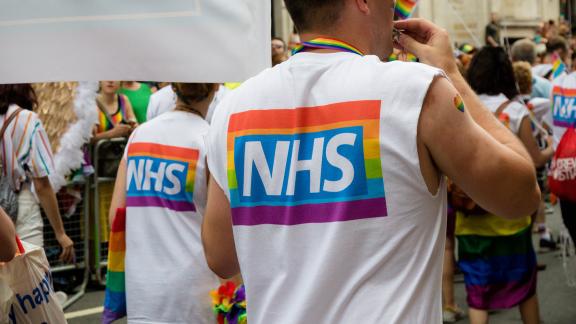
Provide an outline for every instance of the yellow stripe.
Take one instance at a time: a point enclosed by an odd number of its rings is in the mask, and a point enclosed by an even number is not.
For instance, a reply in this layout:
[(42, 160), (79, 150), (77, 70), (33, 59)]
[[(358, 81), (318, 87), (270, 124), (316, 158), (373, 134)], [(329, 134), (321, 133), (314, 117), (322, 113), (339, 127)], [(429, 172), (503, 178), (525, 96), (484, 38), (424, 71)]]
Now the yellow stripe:
[(125, 256), (125, 252), (123, 251), (119, 252), (115, 252), (109, 251), (108, 267), (110, 271), (119, 272), (124, 272), (125, 270), (125, 261), (124, 263)]
[(484, 215), (466, 216), (462, 213), (458, 212), (457, 214), (456, 227), (455, 231), (456, 235), (476, 235), (492, 237), (493, 236), (506, 236), (513, 235), (531, 225), (531, 218), (528, 216), (513, 220), (506, 219), (495, 215), (490, 214)]

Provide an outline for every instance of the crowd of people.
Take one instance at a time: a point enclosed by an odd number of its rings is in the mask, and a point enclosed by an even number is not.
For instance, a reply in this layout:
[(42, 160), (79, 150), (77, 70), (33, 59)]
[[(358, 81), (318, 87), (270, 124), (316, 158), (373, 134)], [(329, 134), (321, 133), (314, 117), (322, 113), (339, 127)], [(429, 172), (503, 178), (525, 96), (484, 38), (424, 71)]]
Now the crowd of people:
[[(576, 90), (574, 45), (565, 26), (546, 22), (534, 39), (520, 39), (507, 48), (500, 45), (496, 18), (487, 29), (486, 46), (480, 49), (464, 43), (454, 52), (448, 35), (430, 22), (414, 20), (393, 23), (401, 35), (392, 36), (392, 16), (384, 7), (394, 1), (373, 5), (364, 4), (327, 6), (302, 0), (285, 0), (303, 42), (290, 57), (286, 43), (280, 38), (271, 39), (273, 68), (240, 85), (102, 81), (94, 107), (99, 112), (91, 143), (114, 138), (127, 138), (126, 146), (114, 153), (118, 163), (100, 172), (116, 176), (109, 213), (110, 223), (120, 209), (126, 209), (125, 278), (128, 321), (132, 323), (214, 323), (209, 294), (218, 284), (219, 276), (245, 282), (250, 323), (378, 323), (426, 323), (455, 322), (466, 315), (454, 298), (454, 273), (458, 270), (464, 274), (470, 323), (488, 323), (489, 311), (518, 307), (524, 323), (540, 323), (537, 289), (538, 263), (532, 241), (533, 232), (540, 235), (540, 248), (556, 249), (556, 241), (546, 225), (546, 203), (552, 202), (547, 185), (548, 168), (562, 136), (576, 122), (576, 108), (564, 97)], [(66, 235), (48, 176), (53, 169), (51, 148), (40, 120), (33, 111), (36, 101), (31, 85), (0, 85), (0, 127), (7, 123), (1, 150), (3, 173), (18, 196), (18, 215), (0, 214), (0, 261), (8, 261), (15, 253), (14, 232), (23, 240), (42, 247), (42, 207), (62, 248), (62, 260), (72, 261), (75, 245)], [(573, 241), (576, 237), (576, 201), (560, 200), (562, 215)], [(397, 59), (410, 61), (408, 51), (421, 62), (386, 62), (394, 50)], [(277, 310), (280, 301), (289, 312)]]

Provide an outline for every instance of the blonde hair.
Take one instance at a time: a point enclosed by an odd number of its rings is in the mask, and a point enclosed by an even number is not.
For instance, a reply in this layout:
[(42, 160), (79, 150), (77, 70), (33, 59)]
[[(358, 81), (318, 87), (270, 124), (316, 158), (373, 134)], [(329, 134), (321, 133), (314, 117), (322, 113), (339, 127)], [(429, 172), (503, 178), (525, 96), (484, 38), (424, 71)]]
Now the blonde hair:
[(520, 94), (532, 94), (532, 74), (531, 65), (527, 62), (517, 62), (513, 64), (515, 77), (518, 84)]

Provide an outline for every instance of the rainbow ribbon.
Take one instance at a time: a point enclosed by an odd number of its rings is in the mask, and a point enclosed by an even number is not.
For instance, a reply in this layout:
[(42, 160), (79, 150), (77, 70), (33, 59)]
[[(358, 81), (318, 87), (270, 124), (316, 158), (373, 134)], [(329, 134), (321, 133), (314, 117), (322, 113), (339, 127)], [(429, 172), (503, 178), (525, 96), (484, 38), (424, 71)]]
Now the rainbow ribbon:
[(397, 0), (395, 8), (395, 13), (397, 17), (397, 18), (402, 19), (401, 20), (410, 18), (418, 2), (418, 0)]
[(555, 61), (554, 61), (552, 69), (553, 79), (555, 79), (562, 75), (566, 72), (566, 66), (563, 62), (559, 56), (558, 55)]
[(101, 323), (108, 324), (126, 316), (126, 302), (125, 279), (125, 248), (126, 208), (118, 208), (112, 226), (110, 234), (108, 258), (108, 264), (104, 308)]
[(319, 37), (309, 41), (303, 42), (294, 48), (292, 52), (292, 55), (298, 54), (308, 48), (317, 49), (329, 49), (352, 53), (364, 56), (362, 52), (355, 47), (345, 42), (335, 39), (324, 37)]

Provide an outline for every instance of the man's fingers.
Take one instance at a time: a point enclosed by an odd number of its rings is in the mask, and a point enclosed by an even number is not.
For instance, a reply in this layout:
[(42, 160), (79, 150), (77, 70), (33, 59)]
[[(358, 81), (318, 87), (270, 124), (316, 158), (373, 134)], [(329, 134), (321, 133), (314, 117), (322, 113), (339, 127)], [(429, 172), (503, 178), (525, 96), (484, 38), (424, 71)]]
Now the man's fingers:
[(434, 24), (427, 20), (423, 19), (410, 19), (404, 20), (394, 22), (394, 26), (396, 29), (405, 31), (411, 34), (426, 35), (430, 35), (432, 31), (438, 28)]
[(399, 45), (409, 52), (412, 53), (418, 57), (420, 57), (423, 52), (427, 46), (417, 41), (413, 38), (405, 34), (402, 34), (399, 38)]

